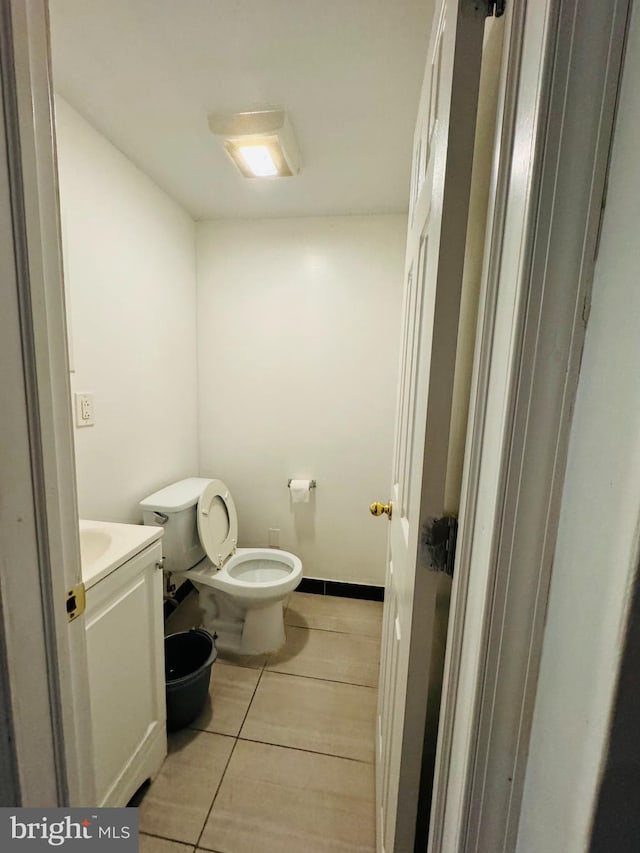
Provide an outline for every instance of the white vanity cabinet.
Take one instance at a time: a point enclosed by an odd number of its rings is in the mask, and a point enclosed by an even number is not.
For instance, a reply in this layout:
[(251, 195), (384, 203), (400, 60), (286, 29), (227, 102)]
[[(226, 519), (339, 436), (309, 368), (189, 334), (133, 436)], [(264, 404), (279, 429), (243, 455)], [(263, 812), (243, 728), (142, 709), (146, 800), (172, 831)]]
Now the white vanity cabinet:
[(87, 583), (85, 617), (96, 793), (96, 806), (124, 806), (146, 779), (155, 777), (167, 751), (164, 658), (161, 553), (160, 532), (151, 544), (142, 540), (142, 549), (111, 570), (98, 573)]

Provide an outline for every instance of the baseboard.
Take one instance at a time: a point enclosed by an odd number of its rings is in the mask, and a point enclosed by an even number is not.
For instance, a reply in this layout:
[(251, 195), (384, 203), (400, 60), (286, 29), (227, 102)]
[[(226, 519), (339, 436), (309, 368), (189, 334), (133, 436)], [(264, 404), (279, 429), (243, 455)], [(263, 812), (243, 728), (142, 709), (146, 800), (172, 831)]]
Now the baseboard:
[(303, 578), (297, 589), (298, 592), (303, 592), (322, 595), (327, 595), (365, 600), (384, 601), (384, 587), (372, 585), (318, 579), (314, 578)]
[[(384, 587), (380, 586), (310, 578), (303, 578), (296, 590), (300, 592), (382, 602), (384, 598)], [(176, 590), (174, 599), (178, 604), (182, 603), (191, 591), (195, 589), (191, 581), (187, 580)], [(165, 621), (177, 608), (165, 601), (164, 606), (164, 617)]]

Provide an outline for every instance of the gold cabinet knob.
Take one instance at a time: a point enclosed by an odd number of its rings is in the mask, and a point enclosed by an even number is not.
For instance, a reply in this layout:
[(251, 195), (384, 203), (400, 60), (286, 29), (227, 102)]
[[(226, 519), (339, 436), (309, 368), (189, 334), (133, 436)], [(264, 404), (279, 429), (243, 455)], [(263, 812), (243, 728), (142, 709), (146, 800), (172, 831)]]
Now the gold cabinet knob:
[(384, 504), (380, 502), (373, 502), (370, 506), (370, 513), (375, 516), (380, 516), (386, 514), (391, 521), (392, 513), (392, 503)]

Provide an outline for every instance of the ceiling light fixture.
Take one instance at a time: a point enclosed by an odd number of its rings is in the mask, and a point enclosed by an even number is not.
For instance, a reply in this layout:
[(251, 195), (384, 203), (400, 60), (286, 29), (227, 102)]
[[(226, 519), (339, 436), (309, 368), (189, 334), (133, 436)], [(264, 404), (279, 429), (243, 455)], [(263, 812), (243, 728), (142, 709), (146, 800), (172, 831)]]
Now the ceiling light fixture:
[(211, 132), (220, 139), (225, 149), (241, 173), (246, 177), (287, 177), (295, 175), (300, 171), (299, 152), (290, 122), (283, 109), (267, 109), (258, 111), (229, 114), (213, 114), (209, 116), (208, 121)]
[(238, 146), (238, 151), (245, 163), (247, 167), (255, 177), (268, 177), (278, 175), (278, 168), (271, 154), (268, 146), (263, 144), (255, 145), (242, 145)]

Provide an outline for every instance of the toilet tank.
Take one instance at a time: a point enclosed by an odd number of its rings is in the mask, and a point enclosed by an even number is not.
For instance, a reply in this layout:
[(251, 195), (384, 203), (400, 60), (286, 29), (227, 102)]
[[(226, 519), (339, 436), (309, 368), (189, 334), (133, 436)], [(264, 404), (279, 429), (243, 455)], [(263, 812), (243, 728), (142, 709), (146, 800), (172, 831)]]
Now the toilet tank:
[(197, 526), (197, 507), (200, 496), (211, 480), (193, 477), (182, 480), (157, 491), (140, 502), (144, 524), (163, 527), (164, 533), (162, 544), (165, 570), (174, 573), (184, 572), (196, 565), (206, 554), (200, 543)]

